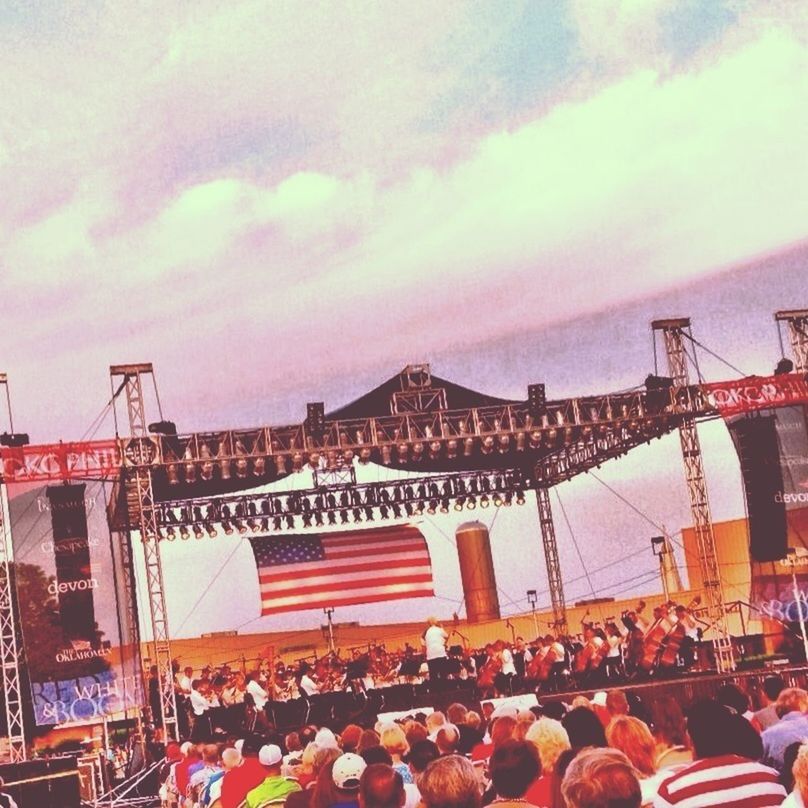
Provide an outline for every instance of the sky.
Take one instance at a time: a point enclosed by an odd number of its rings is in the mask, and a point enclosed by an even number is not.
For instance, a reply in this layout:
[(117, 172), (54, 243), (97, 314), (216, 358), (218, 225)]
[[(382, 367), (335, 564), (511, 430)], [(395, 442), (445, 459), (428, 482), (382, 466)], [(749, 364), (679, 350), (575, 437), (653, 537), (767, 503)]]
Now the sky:
[[(525, 397), (527, 383), (545, 381), (549, 398), (635, 387), (654, 366), (649, 322), (654, 316), (690, 315), (698, 339), (745, 372), (767, 372), (779, 354), (773, 310), (806, 306), (808, 251), (808, 9), (792, 0), (584, 0), (519, 2), (171, 3), (13, 2), (0, 3), (0, 319), (5, 329), (0, 371), (9, 373), (16, 427), (37, 442), (113, 434), (111, 419), (94, 422), (108, 398), (110, 363), (153, 361), (164, 411), (183, 431), (301, 421), (308, 401), (347, 402), (411, 362), (428, 361), (436, 374), (496, 395)], [(639, 554), (655, 530), (590, 475), (559, 486), (554, 498), (562, 564), (571, 597), (652, 587), (653, 557)], [(166, 550), (169, 620), (177, 633), (318, 626), (319, 613), (256, 621), (258, 590), (247, 549), (218, 543)], [(672, 532), (687, 524), (688, 509), (676, 436), (671, 436), (601, 469), (602, 479)], [(544, 582), (535, 509), (488, 512), (503, 607), (525, 609), (524, 592)], [(702, 434), (715, 518), (743, 515), (737, 460), (722, 426)], [(413, 603), (415, 617), (462, 607), (450, 522), (424, 525), (435, 562), (437, 600)], [(368, 622), (396, 618), (396, 605), (345, 609), (338, 619)], [(706, 354), (701, 368), (710, 379), (737, 373)], [(634, 559), (592, 572), (634, 551)], [(227, 598), (235, 579), (245, 596)]]

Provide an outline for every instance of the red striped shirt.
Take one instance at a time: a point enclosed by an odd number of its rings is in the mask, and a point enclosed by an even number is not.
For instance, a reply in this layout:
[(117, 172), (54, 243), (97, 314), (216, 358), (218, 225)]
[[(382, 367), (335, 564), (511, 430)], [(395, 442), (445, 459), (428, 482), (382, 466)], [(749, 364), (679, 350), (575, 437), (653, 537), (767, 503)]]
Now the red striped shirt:
[(786, 795), (775, 770), (754, 761), (735, 755), (727, 755), (699, 760), (668, 778), (660, 786), (653, 804), (657, 808), (667, 808), (672, 805), (678, 808), (705, 808), (711, 806), (736, 806), (740, 808), (766, 808), (780, 806)]

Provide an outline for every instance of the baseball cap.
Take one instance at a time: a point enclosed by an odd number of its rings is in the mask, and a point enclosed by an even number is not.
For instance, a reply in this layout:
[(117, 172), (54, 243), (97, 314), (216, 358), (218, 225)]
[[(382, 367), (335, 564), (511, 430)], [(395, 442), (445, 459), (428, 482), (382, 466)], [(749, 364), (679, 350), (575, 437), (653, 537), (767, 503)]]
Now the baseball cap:
[(360, 784), (360, 778), (367, 765), (363, 758), (358, 755), (351, 753), (345, 753), (335, 760), (333, 767), (332, 778), (335, 786), (342, 789), (357, 789)]
[(276, 765), (282, 761), (282, 753), (280, 747), (274, 744), (269, 744), (261, 747), (258, 757), (260, 764), (267, 767)]

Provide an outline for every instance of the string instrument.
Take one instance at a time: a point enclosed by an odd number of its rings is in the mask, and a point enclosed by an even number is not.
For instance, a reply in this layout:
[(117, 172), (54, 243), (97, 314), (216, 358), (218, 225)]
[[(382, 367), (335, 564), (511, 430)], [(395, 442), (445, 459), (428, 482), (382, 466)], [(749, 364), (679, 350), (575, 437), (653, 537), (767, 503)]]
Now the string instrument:
[(542, 672), (544, 660), (549, 648), (545, 646), (542, 646), (536, 650), (532, 658), (526, 669), (526, 678), (533, 680), (540, 680)]
[(499, 654), (495, 653), (490, 655), (478, 673), (477, 681), (478, 687), (486, 689), (493, 688), (496, 676), (501, 670), (502, 666), (502, 660)]
[(644, 645), (644, 633), (639, 623), (639, 617), (646, 607), (645, 601), (640, 600), (635, 610), (623, 615), (623, 624), (629, 629), (630, 633), (628, 641), (627, 654), (628, 659), (635, 665), (639, 665), (643, 655)]
[[(673, 667), (676, 663), (679, 651), (686, 635), (687, 629), (684, 619), (680, 619), (668, 635), (664, 651), (660, 657), (659, 663), (661, 667)], [(696, 596), (687, 607), (688, 612), (698, 606), (701, 602), (700, 596)]]
[(665, 610), (666, 607), (661, 607), (664, 612), (651, 626), (644, 639), (642, 655), (639, 665), (642, 670), (649, 672), (653, 669), (654, 665), (663, 642), (674, 627), (674, 622), (671, 618), (669, 611)]
[(539, 675), (539, 681), (548, 681), (553, 665), (564, 660), (564, 656), (563, 652), (559, 652), (558, 646), (558, 642), (553, 642), (548, 648), (543, 657)]
[(592, 656), (595, 649), (593, 644), (591, 642), (587, 642), (583, 649), (578, 652), (575, 657), (574, 670), (575, 673), (582, 673), (587, 670), (592, 659)]

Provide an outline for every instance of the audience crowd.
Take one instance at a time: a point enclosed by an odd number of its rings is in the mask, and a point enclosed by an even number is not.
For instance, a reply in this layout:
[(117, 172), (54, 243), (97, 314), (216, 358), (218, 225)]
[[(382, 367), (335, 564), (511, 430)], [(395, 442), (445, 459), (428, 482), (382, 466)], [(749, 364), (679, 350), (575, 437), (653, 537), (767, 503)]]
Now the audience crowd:
[(685, 707), (672, 697), (661, 696), (648, 705), (632, 694), (617, 690), (576, 697), (570, 705), (555, 701), (526, 710), (502, 704), (485, 718), (460, 704), (453, 704), (444, 712), (418, 713), (397, 721), (378, 721), (371, 727), (348, 724), (337, 733), (328, 727), (308, 725), (282, 736), (271, 725), (213, 742), (169, 744), (162, 773), (161, 797), (164, 808), (265, 808), (272, 805), (300, 808), (501, 808), (668, 808), (808, 806), (808, 693), (773, 676), (764, 680), (758, 711), (752, 712), (748, 695), (734, 684), (721, 687), (715, 698), (699, 700)]

